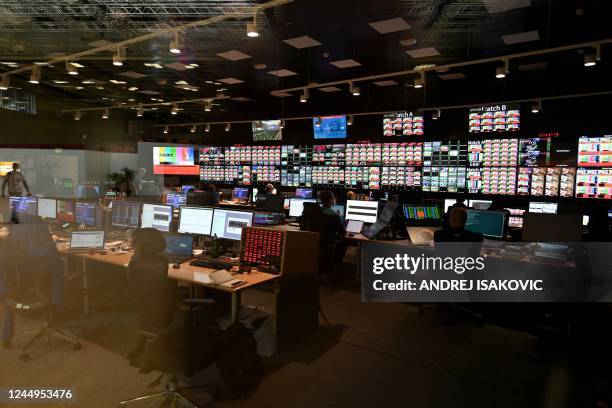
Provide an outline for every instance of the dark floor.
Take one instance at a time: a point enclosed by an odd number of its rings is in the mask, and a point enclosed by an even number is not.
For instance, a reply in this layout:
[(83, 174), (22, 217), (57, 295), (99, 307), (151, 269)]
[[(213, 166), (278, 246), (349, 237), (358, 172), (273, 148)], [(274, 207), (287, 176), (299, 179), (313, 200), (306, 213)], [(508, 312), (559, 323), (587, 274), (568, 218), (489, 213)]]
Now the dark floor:
[[(568, 365), (564, 359), (535, 351), (533, 335), (489, 325), (480, 326), (463, 322), (444, 324), (433, 314), (419, 315), (415, 306), (391, 303), (363, 304), (356, 288), (349, 286), (342, 289), (321, 289), (321, 303), (330, 325), (321, 325), (318, 331), (287, 352), (265, 358), (266, 376), (257, 390), (244, 401), (218, 401), (213, 405), (220, 407), (468, 407), (560, 407), (577, 405), (567, 402), (572, 378)], [(145, 386), (155, 378), (155, 373), (147, 375), (139, 374), (122, 356), (126, 331), (121, 312), (98, 313), (89, 319), (78, 319), (72, 323), (88, 326), (88, 330), (72, 329), (84, 340), (81, 351), (73, 351), (70, 346), (60, 341), (38, 345), (32, 353), (32, 360), (26, 363), (19, 361), (17, 349), (0, 350), (0, 384), (4, 387), (44, 386), (73, 388), (78, 400), (77, 407), (115, 407), (119, 401), (150, 392)], [(243, 297), (243, 304), (253, 304), (270, 310), (271, 293), (251, 289)], [(31, 335), (23, 332), (38, 327), (38, 322), (20, 317), (17, 322), (17, 335), (14, 340), (14, 347), (22, 345)], [(211, 368), (196, 377), (199, 382), (220, 382), (215, 367)], [(191, 396), (205, 407), (205, 395), (196, 394)], [(260, 340), (266, 343), (265, 332)]]

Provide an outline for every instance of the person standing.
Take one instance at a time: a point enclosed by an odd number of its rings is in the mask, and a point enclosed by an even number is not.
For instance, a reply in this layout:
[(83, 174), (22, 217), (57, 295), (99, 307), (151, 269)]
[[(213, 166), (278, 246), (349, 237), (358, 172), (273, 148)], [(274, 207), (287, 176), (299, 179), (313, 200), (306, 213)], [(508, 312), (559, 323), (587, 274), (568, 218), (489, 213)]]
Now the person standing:
[(8, 172), (5, 177), (2, 187), (2, 195), (4, 198), (7, 185), (8, 187), (9, 196), (14, 196), (21, 197), (23, 194), (24, 186), (28, 196), (31, 196), (31, 192), (23, 174), (20, 169), (19, 163), (13, 163), (13, 170)]

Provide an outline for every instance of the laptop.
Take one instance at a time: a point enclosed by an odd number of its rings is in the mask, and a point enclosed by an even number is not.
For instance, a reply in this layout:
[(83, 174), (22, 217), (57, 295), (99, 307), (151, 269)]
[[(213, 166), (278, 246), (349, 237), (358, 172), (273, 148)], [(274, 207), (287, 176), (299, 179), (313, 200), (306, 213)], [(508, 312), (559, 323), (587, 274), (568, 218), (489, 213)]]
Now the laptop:
[(441, 229), (437, 227), (407, 227), (408, 234), (413, 245), (433, 245), (434, 241), (434, 235), (435, 231)]
[(165, 254), (169, 263), (183, 263), (193, 257), (193, 236), (189, 235), (175, 234), (165, 234), (166, 246)]
[(98, 250), (104, 250), (105, 238), (105, 231), (74, 231), (71, 233), (69, 247), (67, 252), (86, 252)]
[(349, 220), (347, 223), (346, 228), (346, 232), (349, 233), (357, 234), (361, 233), (362, 230), (365, 222), (361, 221)]

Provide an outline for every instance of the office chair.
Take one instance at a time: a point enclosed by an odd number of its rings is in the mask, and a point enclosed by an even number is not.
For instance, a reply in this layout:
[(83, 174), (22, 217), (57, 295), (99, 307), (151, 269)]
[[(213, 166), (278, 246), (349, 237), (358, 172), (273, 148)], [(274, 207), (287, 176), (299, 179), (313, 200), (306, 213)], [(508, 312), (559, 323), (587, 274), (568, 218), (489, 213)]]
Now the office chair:
[[(62, 330), (56, 325), (57, 319), (60, 314), (62, 306), (52, 300), (61, 291), (62, 279), (61, 272), (62, 268), (55, 272), (48, 266), (54, 262), (50, 259), (48, 263), (42, 264), (36, 260), (28, 260), (22, 259), (15, 265), (17, 276), (17, 288), (10, 297), (4, 303), (16, 313), (32, 316), (42, 316), (43, 320), (42, 326), (37, 332), (22, 348), (19, 358), (25, 362), (30, 360), (29, 349), (42, 339), (49, 340), (52, 336), (68, 341), (76, 351), (81, 348), (81, 344), (76, 337)], [(58, 258), (56, 262), (62, 262)], [(54, 277), (54, 273), (59, 275)]]

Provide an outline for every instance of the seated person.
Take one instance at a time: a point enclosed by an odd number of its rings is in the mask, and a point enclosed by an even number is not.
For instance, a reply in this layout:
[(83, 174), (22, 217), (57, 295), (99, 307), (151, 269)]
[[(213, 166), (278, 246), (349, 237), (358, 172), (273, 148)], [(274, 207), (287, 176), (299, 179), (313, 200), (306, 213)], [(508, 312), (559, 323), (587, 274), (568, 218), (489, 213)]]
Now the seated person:
[(276, 189), (273, 184), (270, 183), (266, 185), (265, 190), (265, 194), (277, 194)]
[(457, 207), (451, 210), (448, 215), (448, 224), (443, 228), (434, 233), (434, 242), (482, 242), (484, 237), (480, 234), (471, 232), (465, 229), (465, 225), (467, 220), (467, 213), (465, 208)]
[(353, 191), (348, 191), (346, 194), (346, 199), (349, 200), (358, 200), (358, 198), (357, 194)]
[(347, 244), (344, 238), (346, 234), (346, 230), (340, 217), (332, 208), (336, 203), (333, 192), (328, 191), (321, 191), (318, 196), (322, 204), (323, 222), (321, 234), (321, 242), (322, 248), (331, 247), (333, 252), (332, 257), (333, 266), (334, 270), (338, 269), (346, 252)]
[(214, 184), (210, 183), (199, 182), (196, 189), (193, 190), (193, 192), (209, 192), (213, 193), (214, 197), (214, 201), (213, 205), (218, 205), (220, 200), (220, 194), (216, 191), (216, 187)]

